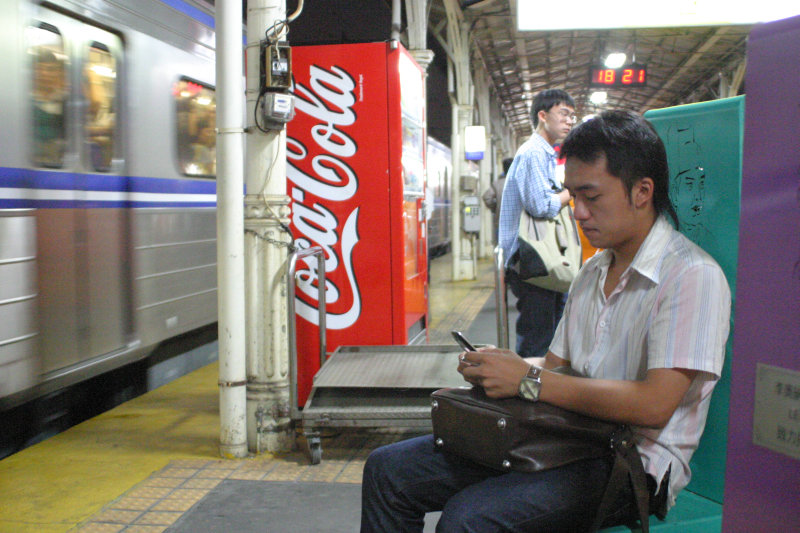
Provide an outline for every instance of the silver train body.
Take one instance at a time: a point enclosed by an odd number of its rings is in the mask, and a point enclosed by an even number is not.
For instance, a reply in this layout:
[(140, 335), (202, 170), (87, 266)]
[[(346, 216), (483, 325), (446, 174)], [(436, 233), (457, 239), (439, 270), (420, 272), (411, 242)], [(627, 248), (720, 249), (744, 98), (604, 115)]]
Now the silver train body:
[[(216, 187), (211, 146), (201, 138), (214, 122), (185, 110), (212, 95), (215, 82), (213, 8), (200, 0), (5, 0), (0, 3), (0, 71), (4, 83), (0, 96), (0, 411), (146, 357), (162, 342), (213, 324), (217, 321), (216, 262)], [(428, 183), (434, 206), (429, 222), (429, 250), (432, 257), (449, 250), (451, 173), (449, 147), (430, 138), (428, 150)], [(59, 101), (61, 131), (55, 150), (41, 141), (38, 87), (41, 83), (42, 50), (56, 52), (64, 79)], [(93, 89), (99, 75), (107, 75), (108, 84), (99, 84), (103, 97), (98, 99)], [(97, 131), (108, 116), (114, 117), (110, 127)], [(186, 140), (187, 128), (201, 140)]]
[(427, 138), (427, 189), (426, 194), (430, 194), (433, 198), (433, 208), (428, 221), (428, 243), (429, 257), (433, 258), (448, 252), (450, 248), (452, 166), (451, 159), (451, 149), (447, 146), (431, 137)]
[[(180, 161), (176, 86), (207, 92), (215, 83), (213, 15), (202, 5), (179, 0), (56, 0), (49, 2), (6, 0), (0, 3), (0, 71), (4, 83), (0, 96), (0, 408), (10, 406), (147, 356), (162, 341), (217, 321), (215, 180), (209, 171), (188, 170)], [(63, 119), (55, 163), (41, 152), (33, 100), (38, 97), (34, 54), (43, 38), (60, 43), (57, 55), (66, 81), (60, 88), (59, 110)], [(89, 97), (97, 72), (87, 70), (90, 61), (111, 62), (114, 71), (94, 69), (108, 77), (103, 98)], [(93, 129), (101, 102), (113, 114), (112, 129), (99, 134)]]

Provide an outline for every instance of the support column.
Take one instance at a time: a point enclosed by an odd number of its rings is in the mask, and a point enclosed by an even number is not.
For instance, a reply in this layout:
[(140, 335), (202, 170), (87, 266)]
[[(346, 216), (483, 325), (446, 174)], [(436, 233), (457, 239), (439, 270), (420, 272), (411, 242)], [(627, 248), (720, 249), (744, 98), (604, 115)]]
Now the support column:
[(423, 69), (427, 73), (428, 66), (432, 63), (435, 54), (432, 50), (428, 49), (412, 49), (408, 51), (415, 60)]
[(427, 29), (428, 15), (430, 4), (430, 0), (405, 0), (407, 26), (408, 44), (409, 52), (419, 65), (427, 72), (428, 67), (434, 58), (434, 54), (432, 50), (427, 49)]
[[(484, 126), (486, 139), (486, 150), (483, 158), (479, 164), (480, 171), (477, 195), (481, 196), (489, 187), (492, 181), (493, 146), (492, 141), (492, 125), (490, 109), (491, 102), (488, 82), (489, 78), (488, 72), (479, 63), (475, 77), (475, 96), (479, 119), (479, 124)], [(478, 258), (489, 258), (493, 256), (493, 223), (492, 212), (481, 201), (481, 223), (480, 234), (478, 238)]]
[(292, 235), (288, 233), (289, 199), (286, 193), (286, 130), (262, 132), (253, 122), (259, 90), (260, 48), (259, 41), (267, 36), (273, 42), (286, 39), (287, 26), (281, 22), (286, 20), (285, 0), (251, 0), (248, 4), (247, 29), (247, 88), (246, 92), (248, 128), (247, 143), (245, 216), (245, 268), (247, 352), (247, 440), (250, 451), (256, 453), (290, 451), (295, 445), (289, 405), (289, 374), (287, 326), (285, 266)]
[(453, 104), (453, 119), (451, 140), (453, 179), (451, 218), (452, 278), (455, 281), (476, 279), (477, 273), (475, 268), (473, 242), (461, 229), (461, 201), (464, 196), (473, 194), (473, 191), (463, 191), (462, 177), (466, 164), (463, 133), (466, 127), (472, 124), (473, 107), (469, 105), (459, 105)]
[(218, 318), (220, 439), (220, 454), (224, 457), (240, 458), (247, 456), (245, 386), (246, 380), (244, 309), (244, 255), (242, 194), (243, 186), (244, 136), (243, 123), (241, 29), (242, 9), (240, 0), (221, 0), (217, 5), (216, 17), (217, 39), (217, 52), (216, 69), (218, 102), (217, 115), (217, 156), (218, 160), (217, 199)]
[(471, 77), (469, 51), (469, 29), (465, 21), (458, 0), (442, 0), (447, 14), (447, 39), (449, 64), (448, 73), (448, 81), (451, 88), (452, 122), (451, 147), (453, 172), (451, 245), (452, 249), (452, 277), (453, 281), (475, 279), (477, 275), (472, 241), (461, 229), (461, 198), (468, 194), (476, 194), (476, 191), (462, 191), (462, 171), (465, 167), (465, 154), (463, 138), (464, 129), (472, 123), (473, 86)]

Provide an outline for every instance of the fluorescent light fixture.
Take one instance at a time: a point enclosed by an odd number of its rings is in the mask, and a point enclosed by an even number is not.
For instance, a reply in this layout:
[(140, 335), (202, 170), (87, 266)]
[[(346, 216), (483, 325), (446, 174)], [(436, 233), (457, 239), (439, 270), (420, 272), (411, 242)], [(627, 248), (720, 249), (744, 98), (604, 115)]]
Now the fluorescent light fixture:
[(592, 103), (596, 105), (602, 104), (607, 101), (607, 91), (596, 91), (591, 94), (589, 98)]
[(614, 69), (622, 67), (626, 63), (627, 57), (625, 53), (612, 53), (608, 55), (605, 61), (605, 66), (608, 68)]
[(600, 8), (595, 0), (573, 0), (570, 4), (570, 15), (563, 17), (542, 17), (541, 2), (531, 0), (517, 0), (517, 30), (522, 31), (547, 31), (585, 29), (708, 26), (739, 24), (750, 24), (781, 19), (800, 14), (800, 8), (797, 4), (783, 0), (763, 0), (759, 2), (731, 2), (727, 0), (675, 0), (671, 2), (644, 3), (639, 0), (607, 0)]

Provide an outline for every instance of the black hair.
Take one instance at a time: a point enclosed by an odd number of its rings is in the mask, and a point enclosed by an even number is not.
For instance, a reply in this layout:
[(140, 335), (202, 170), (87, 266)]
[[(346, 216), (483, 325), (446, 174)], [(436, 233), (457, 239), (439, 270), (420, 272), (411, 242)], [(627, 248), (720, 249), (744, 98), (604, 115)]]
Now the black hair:
[(665, 214), (670, 216), (678, 228), (677, 216), (669, 197), (669, 172), (665, 147), (663, 142), (651, 124), (639, 114), (630, 111), (614, 110), (604, 112), (572, 129), (562, 144), (560, 154), (566, 158), (575, 157), (585, 163), (594, 163), (600, 156), (605, 155), (608, 172), (612, 175), (621, 179), (630, 200), (633, 185), (645, 177), (650, 177), (654, 184), (653, 202), (656, 214)]
[(537, 94), (531, 108), (531, 118), (535, 129), (538, 125), (538, 112), (542, 110), (548, 111), (554, 106), (560, 104), (564, 104), (574, 108), (575, 104), (573, 99), (566, 91), (559, 89), (548, 89)]

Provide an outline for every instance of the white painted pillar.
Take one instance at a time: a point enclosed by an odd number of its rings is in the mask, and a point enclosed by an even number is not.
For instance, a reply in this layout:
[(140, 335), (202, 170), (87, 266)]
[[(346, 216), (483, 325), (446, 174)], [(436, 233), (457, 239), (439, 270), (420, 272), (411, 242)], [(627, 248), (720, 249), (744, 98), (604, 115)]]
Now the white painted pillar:
[(256, 453), (289, 451), (295, 446), (289, 402), (289, 371), (287, 325), (287, 290), (284, 269), (291, 238), (287, 231), (289, 219), (289, 199), (286, 193), (286, 129), (263, 132), (252, 122), (259, 93), (260, 42), (267, 34), (271, 41), (285, 40), (288, 26), (282, 24), (286, 19), (285, 0), (249, 0), (247, 10), (247, 87), (246, 91), (248, 132), (247, 141), (245, 216), (245, 259), (247, 359), (247, 441), (250, 451)]
[(218, 280), (218, 325), (220, 408), (220, 452), (223, 457), (247, 457), (246, 422), (246, 390), (244, 309), (243, 166), (244, 155), (242, 61), (242, 9), (240, 0), (221, 0), (217, 3), (216, 21), (217, 135), (217, 258)]
[[(480, 125), (484, 126), (486, 138), (486, 150), (483, 158), (479, 163), (480, 173), (477, 194), (481, 196), (488, 189), (492, 182), (492, 162), (494, 149), (492, 141), (493, 125), (491, 119), (490, 107), (491, 103), (489, 88), (489, 74), (482, 65), (477, 65), (475, 76), (475, 95)], [(492, 213), (481, 200), (480, 204), (481, 212), (481, 226), (478, 240), (478, 258), (489, 258), (493, 256), (493, 222)]]
[(452, 277), (453, 281), (475, 279), (477, 275), (472, 241), (461, 229), (461, 199), (468, 194), (477, 194), (477, 191), (462, 191), (462, 180), (463, 170), (466, 166), (463, 136), (465, 127), (472, 125), (473, 98), (474, 98), (470, 67), (469, 48), (469, 29), (465, 21), (458, 0), (443, 0), (447, 16), (447, 40), (450, 63), (448, 70), (448, 81), (451, 88), (452, 120), (451, 147), (453, 172), (451, 245), (452, 249)]

